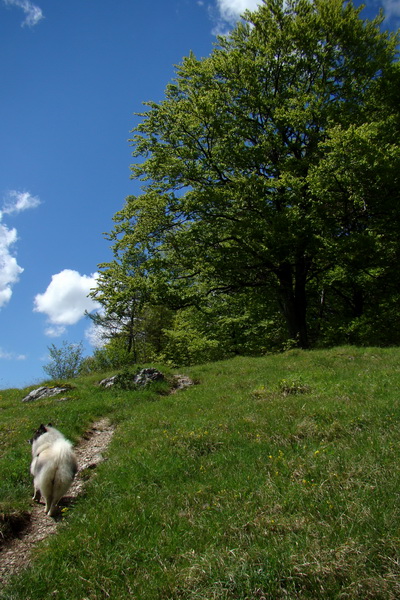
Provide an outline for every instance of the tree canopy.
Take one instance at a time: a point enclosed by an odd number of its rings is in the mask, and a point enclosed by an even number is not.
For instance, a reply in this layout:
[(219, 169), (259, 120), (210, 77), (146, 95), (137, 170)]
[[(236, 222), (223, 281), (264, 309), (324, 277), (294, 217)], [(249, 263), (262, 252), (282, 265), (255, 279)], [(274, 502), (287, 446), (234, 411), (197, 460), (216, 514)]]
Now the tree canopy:
[(287, 337), (305, 348), (319, 340), (342, 341), (335, 332), (349, 330), (376, 316), (378, 305), (393, 313), (398, 294), (400, 150), (398, 145), (400, 85), (396, 34), (382, 30), (383, 14), (371, 21), (361, 18), (361, 9), (341, 0), (265, 0), (256, 12), (247, 12), (229, 35), (221, 38), (209, 57), (199, 59), (190, 53), (178, 67), (161, 103), (148, 102), (132, 138), (134, 162), (131, 175), (142, 182), (142, 194), (128, 197), (122, 210), (114, 216), (115, 226), (109, 238), (113, 241), (114, 261), (103, 265), (97, 295), (106, 307), (115, 307), (116, 291), (126, 308), (140, 290), (141, 298), (177, 309), (191, 306), (210, 315), (223, 297), (234, 312), (231, 316), (250, 313), (274, 327), (283, 318)]

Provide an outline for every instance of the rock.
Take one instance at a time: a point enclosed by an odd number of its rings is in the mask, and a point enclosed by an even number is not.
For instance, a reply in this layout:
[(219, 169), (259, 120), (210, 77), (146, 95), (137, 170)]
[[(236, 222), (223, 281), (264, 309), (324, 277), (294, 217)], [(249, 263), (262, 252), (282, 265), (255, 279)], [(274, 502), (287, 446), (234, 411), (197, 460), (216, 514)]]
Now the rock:
[(100, 385), (103, 387), (108, 388), (112, 387), (115, 383), (117, 378), (118, 378), (118, 375), (114, 375), (114, 376), (107, 378), (106, 378), (99, 382), (99, 386)]
[(106, 378), (99, 382), (102, 387), (109, 388), (117, 386), (123, 389), (127, 389), (142, 388), (156, 381), (160, 381), (164, 380), (164, 376), (161, 372), (154, 368), (145, 368), (135, 375), (127, 373), (122, 373)]
[(160, 381), (164, 380), (164, 375), (155, 368), (145, 368), (140, 371), (134, 378), (134, 382), (136, 386), (143, 387), (151, 383), (156, 381)]
[(68, 387), (63, 387), (59, 386), (51, 387), (43, 386), (34, 390), (33, 390), (26, 396), (22, 400), (22, 402), (27, 402), (34, 401), (39, 399), (51, 397), (67, 391), (72, 388)]
[(194, 385), (194, 383), (188, 376), (182, 375), (175, 375), (174, 378), (174, 386), (172, 390), (171, 389), (171, 394), (175, 393), (179, 390), (185, 389), (193, 385)]

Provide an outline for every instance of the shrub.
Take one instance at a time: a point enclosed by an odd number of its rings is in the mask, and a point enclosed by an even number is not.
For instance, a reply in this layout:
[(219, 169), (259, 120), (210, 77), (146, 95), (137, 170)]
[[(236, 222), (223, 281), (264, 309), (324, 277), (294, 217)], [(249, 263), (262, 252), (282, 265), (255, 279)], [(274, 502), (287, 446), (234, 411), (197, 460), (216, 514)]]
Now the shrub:
[(48, 347), (49, 355), (51, 360), (48, 364), (43, 366), (44, 372), (53, 379), (68, 379), (76, 377), (80, 372), (81, 367), (84, 360), (83, 355), (83, 345), (81, 341), (79, 344), (69, 344), (65, 341), (63, 341), (62, 346), (58, 348), (53, 344)]

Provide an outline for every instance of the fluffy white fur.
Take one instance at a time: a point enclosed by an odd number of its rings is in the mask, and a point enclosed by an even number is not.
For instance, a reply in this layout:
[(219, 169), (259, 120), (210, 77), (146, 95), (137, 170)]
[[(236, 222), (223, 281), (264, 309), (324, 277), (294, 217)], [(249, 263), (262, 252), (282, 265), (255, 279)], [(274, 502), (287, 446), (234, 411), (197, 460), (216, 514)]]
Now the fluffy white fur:
[(41, 425), (31, 441), (32, 445), (32, 459), (30, 471), (34, 479), (34, 492), (33, 499), (39, 501), (42, 495), (45, 500), (45, 512), (50, 516), (54, 516), (58, 502), (68, 490), (72, 482), (77, 471), (77, 463), (75, 455), (73, 451), (71, 442), (66, 439), (61, 432), (50, 425), (45, 426)]

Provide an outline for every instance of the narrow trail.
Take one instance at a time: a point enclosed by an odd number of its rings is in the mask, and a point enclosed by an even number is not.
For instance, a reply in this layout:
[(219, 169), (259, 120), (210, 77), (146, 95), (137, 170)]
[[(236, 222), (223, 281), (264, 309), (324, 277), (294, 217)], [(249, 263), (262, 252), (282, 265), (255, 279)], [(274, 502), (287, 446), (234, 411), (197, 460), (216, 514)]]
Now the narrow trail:
[[(27, 522), (18, 534), (4, 543), (0, 548), (0, 584), (4, 584), (11, 576), (29, 565), (31, 553), (36, 544), (57, 531), (57, 524), (62, 518), (62, 510), (55, 519), (44, 514), (44, 502), (39, 504), (34, 503)], [(93, 469), (104, 459), (103, 454), (108, 447), (114, 432), (114, 426), (106, 419), (101, 419), (93, 424), (74, 448), (78, 463), (78, 472), (68, 493), (60, 502), (61, 507), (70, 506), (81, 493), (85, 484), (85, 479), (80, 475), (87, 469)], [(182, 375), (175, 375), (174, 380), (174, 386), (170, 392), (172, 394), (195, 384), (189, 377)]]
[[(15, 537), (5, 543), (0, 550), (0, 583), (4, 584), (9, 577), (29, 564), (30, 554), (36, 543), (53, 534), (57, 531), (57, 524), (61, 517), (54, 519), (44, 514), (44, 504), (40, 503), (33, 506), (27, 526)], [(94, 468), (104, 459), (103, 454), (107, 448), (114, 432), (114, 428), (107, 419), (102, 419), (93, 424), (91, 428), (85, 433), (81, 440), (74, 448), (78, 463), (78, 473), (67, 495), (61, 502), (61, 507), (72, 504), (82, 491), (85, 484), (84, 479), (79, 475), (88, 468)]]

